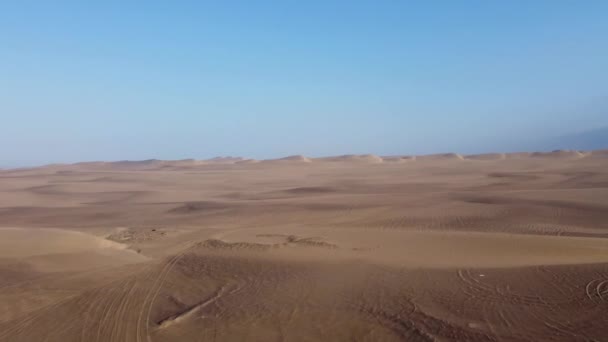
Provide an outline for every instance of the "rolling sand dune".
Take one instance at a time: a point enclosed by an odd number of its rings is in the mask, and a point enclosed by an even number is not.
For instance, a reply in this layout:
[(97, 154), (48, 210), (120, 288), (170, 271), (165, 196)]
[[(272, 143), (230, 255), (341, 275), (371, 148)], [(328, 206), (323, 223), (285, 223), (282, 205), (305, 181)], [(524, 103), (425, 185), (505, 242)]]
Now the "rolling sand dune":
[(3, 257), (17, 260), (21, 263), (25, 263), (39, 272), (49, 272), (84, 270), (101, 266), (120, 265), (145, 261), (145, 257), (132, 250), (127, 249), (127, 246), (104, 238), (81, 232), (49, 228), (36, 229), (18, 228), (0, 228), (0, 247)]
[(465, 159), (474, 160), (501, 160), (506, 159), (506, 155), (503, 153), (489, 153), (485, 154), (480, 154), (470, 155), (464, 156)]
[(243, 161), (245, 160), (245, 159), (241, 157), (236, 157), (227, 156), (223, 157), (215, 157), (204, 161), (207, 163), (211, 163), (230, 164)]
[(415, 156), (384, 156), (382, 158), (384, 162), (401, 163), (409, 162), (417, 160)]
[(260, 161), (253, 159), (244, 159), (242, 160), (236, 161), (235, 164), (250, 164), (257, 163)]
[(0, 341), (521, 341), (604, 341), (608, 335), (608, 163), (607, 152), (556, 151), (537, 153), (468, 155), (446, 154), (416, 157), (357, 155), (322, 158), (295, 156), (260, 162), (230, 156), (210, 160), (94, 162), (0, 171)]
[(569, 150), (554, 150), (556, 151), (548, 152), (536, 152), (531, 154), (532, 157), (559, 158), (581, 158), (585, 156), (586, 155), (579, 151)]
[(277, 162), (289, 162), (304, 163), (308, 163), (312, 162), (311, 159), (301, 155), (291, 155), (293, 156), (288, 156), (283, 158), (266, 160), (263, 162), (270, 162), (268, 163)]
[(379, 163), (384, 162), (382, 158), (378, 156), (369, 154), (365, 154), (363, 155), (347, 155), (332, 157), (316, 158), (315, 161), (330, 162), (342, 162), (349, 163), (347, 162), (368, 163)]
[(419, 161), (439, 161), (462, 160), (464, 159), (462, 155), (455, 153), (445, 153), (443, 154), (436, 154), (420, 156), (417, 156), (416, 160)]

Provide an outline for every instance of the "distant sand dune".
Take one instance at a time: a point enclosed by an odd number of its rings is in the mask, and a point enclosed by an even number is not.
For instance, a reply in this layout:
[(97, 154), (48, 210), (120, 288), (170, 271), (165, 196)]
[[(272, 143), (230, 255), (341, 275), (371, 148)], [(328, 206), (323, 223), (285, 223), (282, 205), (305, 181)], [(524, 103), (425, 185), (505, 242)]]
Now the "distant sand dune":
[(546, 152), (535, 152), (530, 155), (531, 157), (542, 158), (581, 158), (585, 156), (586, 155), (580, 152), (581, 151), (571, 150), (554, 150), (556, 151)]
[(263, 161), (269, 163), (267, 162), (273, 163), (271, 162), (278, 163), (276, 162), (283, 163), (308, 163), (313, 162), (308, 158), (302, 155), (291, 155), (293, 156), (282, 157), (284, 158), (274, 159), (265, 160)]
[(48, 168), (64, 170), (74, 169), (131, 171), (156, 170), (184, 170), (208, 166), (239, 165), (255, 164), (261, 162), (265, 164), (271, 163), (294, 164), (301, 163), (330, 162), (376, 164), (382, 163), (399, 164), (415, 161), (425, 162), (434, 161), (467, 160), (478, 160), (482, 161), (524, 159), (528, 158), (539, 159), (579, 159), (587, 157), (600, 158), (608, 155), (608, 150), (585, 151), (569, 150), (557, 150), (549, 152), (524, 152), (502, 153), (491, 153), (463, 155), (456, 153), (446, 153), (412, 156), (379, 156), (371, 154), (347, 155), (311, 158), (300, 155), (295, 155), (274, 159), (259, 160), (228, 156), (211, 158), (206, 160), (187, 159), (179, 160), (162, 160), (152, 159), (137, 161), (124, 161), (106, 162), (100, 161), (69, 164), (55, 164), (45, 166)]
[(235, 164), (253, 164), (261, 162), (259, 160), (251, 159), (244, 159), (242, 160), (236, 161)]
[(219, 157), (215, 157), (204, 161), (205, 163), (226, 164), (231, 164), (244, 161), (244, 158), (240, 157), (225, 156), (221, 156)]
[(455, 153), (444, 153), (442, 154), (436, 154), (417, 156), (416, 159), (418, 161), (441, 161), (458, 160), (462, 160), (464, 159), (462, 155)]
[(465, 159), (474, 160), (502, 160), (506, 159), (506, 155), (503, 153), (488, 153), (484, 154), (480, 154), (468, 155), (464, 156)]
[(411, 162), (416, 160), (416, 157), (414, 156), (383, 156), (382, 158), (384, 162), (391, 163), (402, 163)]
[(346, 162), (369, 163), (382, 163), (383, 159), (378, 156), (370, 154), (365, 154), (361, 155), (346, 155), (331, 157), (316, 158), (315, 161), (334, 162)]
[(532, 153), (530, 152), (512, 152), (510, 153), (506, 153), (505, 155), (506, 159), (517, 159), (528, 158), (530, 157)]

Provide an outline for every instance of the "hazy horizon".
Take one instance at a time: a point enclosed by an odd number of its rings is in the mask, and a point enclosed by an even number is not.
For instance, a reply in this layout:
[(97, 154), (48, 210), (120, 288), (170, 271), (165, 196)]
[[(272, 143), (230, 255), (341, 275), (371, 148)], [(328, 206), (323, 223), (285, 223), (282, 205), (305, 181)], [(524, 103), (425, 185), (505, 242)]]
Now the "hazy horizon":
[(314, 1), (288, 4), (265, 1), (216, 4), (187, 2), (179, 4), (149, 3), (144, 6), (113, 1), (102, 4), (54, 3), (5, 3), (0, 14), (0, 74), (0, 114), (3, 122), (0, 139), (5, 151), (0, 160), (0, 168), (95, 160), (204, 159), (225, 155), (265, 159), (297, 154), (316, 156), (351, 154), (408, 155), (454, 152), (463, 154), (561, 149), (595, 149), (608, 147), (602, 133), (608, 129), (608, 94), (604, 83), (608, 76), (608, 22), (604, 19), (608, 3), (600, 1), (581, 2), (553, 1), (490, 3), (476, 0), (458, 3), (388, 2), (363, 3)]
[(181, 158), (161, 158), (151, 153), (145, 154), (146, 158), (138, 158), (136, 155), (134, 158), (112, 159), (99, 159), (89, 158), (55, 161), (40, 163), (33, 162), (29, 163), (10, 163), (0, 164), (0, 168), (10, 168), (33, 167), (54, 164), (68, 164), (82, 162), (92, 162), (101, 161), (105, 162), (128, 161), (163, 160), (183, 160), (187, 159), (204, 160), (225, 157), (235, 157), (257, 159), (261, 160), (268, 159), (277, 159), (290, 156), (298, 155), (302, 155), (306, 157), (317, 158), (345, 155), (358, 155), (371, 154), (385, 157), (394, 156), (407, 156), (426, 155), (448, 153), (455, 153), (465, 155), (471, 155), (489, 153), (545, 152), (560, 150), (569, 150), (588, 151), (608, 149), (608, 127), (601, 128), (567, 135), (550, 137), (543, 140), (537, 140), (531, 139), (522, 143), (514, 142), (511, 146), (500, 149), (485, 148), (481, 147), (475, 150), (451, 150), (435, 151), (424, 153), (399, 153), (385, 154), (366, 151), (361, 152), (353, 151), (344, 153), (317, 155), (302, 154), (297, 152), (279, 155), (274, 155), (266, 157), (258, 157), (247, 155), (226, 155), (215, 154), (186, 156)]

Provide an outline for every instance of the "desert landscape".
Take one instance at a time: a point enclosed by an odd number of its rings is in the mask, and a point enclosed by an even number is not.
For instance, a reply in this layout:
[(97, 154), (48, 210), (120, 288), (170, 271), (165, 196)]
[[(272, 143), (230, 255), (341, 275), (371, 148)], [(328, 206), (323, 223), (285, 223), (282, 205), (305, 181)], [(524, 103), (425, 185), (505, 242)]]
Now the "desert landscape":
[(355, 155), (321, 158), (294, 156), (265, 161), (224, 156), (208, 160), (89, 162), (0, 171), (0, 341), (159, 341), (607, 341), (608, 329), (608, 150), (584, 151), (559, 151), (548, 152), (471, 155), (387, 156)]

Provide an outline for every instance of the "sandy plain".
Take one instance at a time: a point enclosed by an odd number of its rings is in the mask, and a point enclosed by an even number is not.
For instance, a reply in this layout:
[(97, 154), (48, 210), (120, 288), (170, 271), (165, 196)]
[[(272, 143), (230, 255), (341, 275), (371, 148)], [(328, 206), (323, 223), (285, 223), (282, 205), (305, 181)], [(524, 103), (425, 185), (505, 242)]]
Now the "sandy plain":
[(608, 151), (557, 151), (545, 153), (491, 154), (468, 156), (449, 154), (416, 157), (359, 155), (318, 158), (298, 156), (262, 161), (228, 157), (209, 160), (94, 162), (0, 171), (0, 341), (506, 341), (607, 341), (608, 333)]

